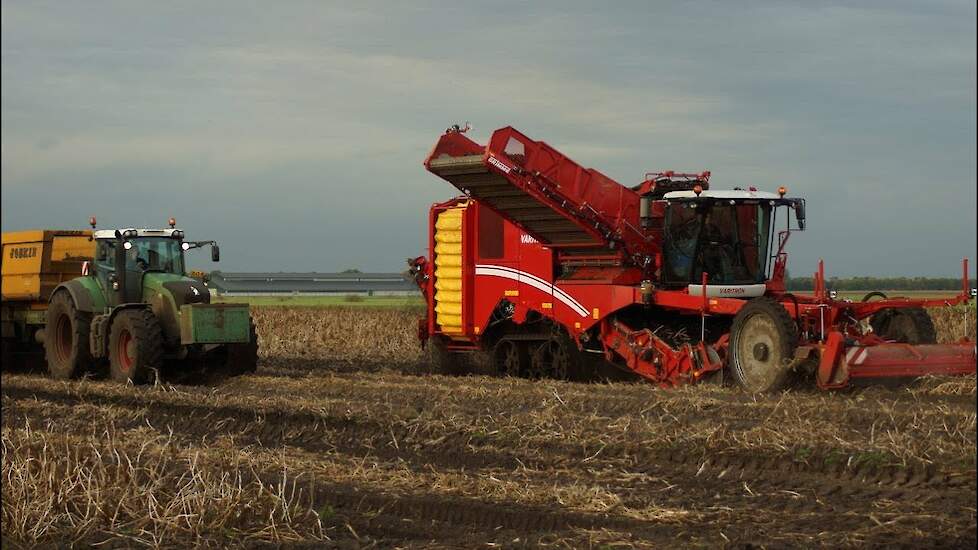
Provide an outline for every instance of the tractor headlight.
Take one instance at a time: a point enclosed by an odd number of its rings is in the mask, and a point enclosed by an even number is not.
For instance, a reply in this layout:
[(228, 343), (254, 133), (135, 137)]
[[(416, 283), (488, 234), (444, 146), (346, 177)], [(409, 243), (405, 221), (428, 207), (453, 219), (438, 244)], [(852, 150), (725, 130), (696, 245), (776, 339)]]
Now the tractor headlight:
[(125, 241), (123, 244), (123, 248), (127, 250), (128, 250), (132, 249), (133, 245), (131, 241)]
[(173, 230), (171, 234), (172, 237), (178, 239), (182, 239), (184, 236), (184, 232), (181, 230)]
[(123, 237), (129, 239), (134, 238), (138, 236), (138, 232), (134, 229), (128, 229), (123, 232)]
[(181, 245), (182, 250), (187, 251), (190, 249), (190, 244), (187, 242), (182, 242)]

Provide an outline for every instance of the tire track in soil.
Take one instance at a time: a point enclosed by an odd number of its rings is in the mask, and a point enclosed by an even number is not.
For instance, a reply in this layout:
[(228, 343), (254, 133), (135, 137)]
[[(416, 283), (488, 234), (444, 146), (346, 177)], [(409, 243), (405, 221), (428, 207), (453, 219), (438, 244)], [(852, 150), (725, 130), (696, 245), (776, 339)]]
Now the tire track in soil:
[[(314, 452), (337, 452), (352, 456), (369, 456), (406, 462), (417, 472), (430, 466), (471, 471), (526, 468), (541, 470), (560, 468), (578, 468), (584, 464), (580, 447), (553, 442), (535, 449), (544, 453), (539, 457), (528, 456), (517, 449), (470, 447), (472, 436), (460, 431), (418, 443), (418, 435), (402, 424), (384, 424), (363, 418), (278, 410), (262, 411), (229, 405), (201, 406), (138, 398), (146, 396), (100, 395), (97, 402), (143, 409), (149, 414), (128, 419), (132, 427), (144, 426), (147, 421), (159, 427), (165, 426), (188, 440), (213, 439), (232, 433), (240, 443), (242, 437), (264, 447), (291, 446)], [(946, 490), (975, 488), (975, 476), (952, 476), (933, 467), (876, 468), (867, 463), (848, 469), (843, 462), (832, 462), (813, 456), (806, 462), (794, 461), (784, 456), (761, 457), (749, 450), (704, 457), (704, 451), (646, 449), (613, 445), (603, 449), (601, 461), (628, 457), (627, 472), (687, 481), (705, 473), (704, 480), (720, 474), (731, 480), (749, 481), (755, 490), (778, 490), (786, 486), (806, 490), (833, 501), (839, 500), (888, 498), (892, 500), (911, 498), (919, 502), (953, 498)], [(90, 402), (77, 395), (5, 386), (3, 396), (9, 399), (41, 399), (69, 406)], [(402, 443), (395, 448), (387, 439), (377, 446), (374, 442), (386, 433)], [(5, 411), (4, 424), (18, 417), (15, 409)], [(788, 502), (800, 508), (813, 503), (808, 498)], [(52, 410), (51, 420), (62, 420), (64, 416)], [(298, 439), (294, 434), (297, 428), (309, 434)], [(587, 479), (584, 471), (568, 480)], [(116, 419), (117, 426), (125, 428), (126, 424)], [(717, 489), (715, 477), (710, 489)], [(968, 492), (954, 492), (968, 498)]]

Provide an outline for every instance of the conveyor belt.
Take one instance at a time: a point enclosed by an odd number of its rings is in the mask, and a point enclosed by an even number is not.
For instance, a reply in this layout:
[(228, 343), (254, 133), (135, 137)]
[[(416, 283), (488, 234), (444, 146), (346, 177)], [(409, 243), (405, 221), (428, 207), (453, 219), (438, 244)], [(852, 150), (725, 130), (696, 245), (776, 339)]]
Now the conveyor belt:
[(577, 244), (585, 246), (598, 244), (592, 236), (586, 232), (577, 224), (524, 191), (504, 177), (489, 170), (483, 159), (483, 155), (467, 155), (456, 157), (443, 156), (430, 161), (429, 170), (451, 183), (457, 188), (483, 203), (489, 205), (504, 217), (522, 226), (538, 240), (543, 243), (564, 245)]

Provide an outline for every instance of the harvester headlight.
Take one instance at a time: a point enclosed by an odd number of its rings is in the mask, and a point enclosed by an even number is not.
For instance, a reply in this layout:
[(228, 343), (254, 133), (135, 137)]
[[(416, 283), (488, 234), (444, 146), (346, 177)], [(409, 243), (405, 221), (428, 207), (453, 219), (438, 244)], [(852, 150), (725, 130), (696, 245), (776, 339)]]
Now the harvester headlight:
[(138, 236), (138, 232), (134, 229), (128, 229), (123, 232), (123, 237), (128, 238), (134, 238)]
[(182, 239), (184, 236), (184, 232), (181, 230), (176, 230), (172, 231), (171, 235), (173, 238)]
[(125, 241), (123, 244), (123, 248), (127, 250), (128, 250), (132, 249), (133, 245), (131, 241)]
[(186, 242), (182, 242), (181, 245), (182, 250), (187, 251), (190, 249), (190, 244)]
[(978, 289), (974, 288), (972, 288), (970, 292), (971, 297), (974, 298), (978, 297)]
[(834, 290), (830, 290), (832, 291), (829, 291), (829, 297), (834, 300), (835, 299), (837, 298), (838, 294), (838, 292)]
[(117, 281), (113, 281), (112, 284), (113, 291), (114, 290), (119, 290), (119, 284)]

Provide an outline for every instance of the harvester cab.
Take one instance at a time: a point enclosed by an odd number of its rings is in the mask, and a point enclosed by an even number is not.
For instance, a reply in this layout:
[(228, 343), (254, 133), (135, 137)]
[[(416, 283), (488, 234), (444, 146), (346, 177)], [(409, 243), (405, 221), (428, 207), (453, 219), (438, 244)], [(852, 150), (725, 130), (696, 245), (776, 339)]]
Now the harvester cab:
[(707, 296), (726, 296), (746, 298), (765, 295), (769, 281), (780, 279), (778, 259), (785, 256), (784, 247), (791, 232), (805, 228), (804, 199), (785, 198), (783, 187), (778, 194), (750, 189), (711, 191), (697, 183), (692, 190), (671, 191), (661, 196), (665, 203), (662, 225), (662, 255), (661, 284), (667, 288), (687, 288), (692, 295), (700, 295), (705, 285)]

